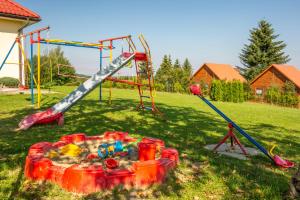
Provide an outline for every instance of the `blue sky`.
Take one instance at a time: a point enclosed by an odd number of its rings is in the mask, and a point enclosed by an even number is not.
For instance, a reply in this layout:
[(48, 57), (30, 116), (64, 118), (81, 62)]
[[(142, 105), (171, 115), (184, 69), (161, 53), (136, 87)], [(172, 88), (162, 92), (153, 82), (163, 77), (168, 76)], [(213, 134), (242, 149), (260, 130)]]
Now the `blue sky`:
[[(130, 1), (112, 0), (90, 0), (86, 1), (82, 0), (46, 0), (40, 1), (35, 0), (17, 1), (41, 15), (43, 21), (27, 29), (27, 31), (47, 25), (51, 26), (50, 37), (70, 40), (95, 42), (98, 40), (104, 38), (130, 34), (135, 37), (140, 33), (144, 34), (151, 48), (155, 66), (159, 65), (164, 54), (170, 54), (173, 59), (178, 58), (182, 63), (185, 58), (189, 59), (195, 69), (205, 62), (225, 63), (242, 66), (238, 56), (244, 44), (248, 42), (249, 30), (257, 25), (258, 20), (265, 19), (272, 23), (276, 31), (280, 35), (279, 39), (287, 43), (286, 51), (292, 59), (289, 63), (300, 68), (300, 11), (300, 1), (292, 0), (251, 0), (246, 1), (234, 0), (213, 0), (205, 1), (171, 0), (154, 0), (148, 1), (134, 0)], [(86, 50), (68, 47), (63, 50), (80, 73), (91, 74), (98, 70), (99, 60), (97, 50)]]

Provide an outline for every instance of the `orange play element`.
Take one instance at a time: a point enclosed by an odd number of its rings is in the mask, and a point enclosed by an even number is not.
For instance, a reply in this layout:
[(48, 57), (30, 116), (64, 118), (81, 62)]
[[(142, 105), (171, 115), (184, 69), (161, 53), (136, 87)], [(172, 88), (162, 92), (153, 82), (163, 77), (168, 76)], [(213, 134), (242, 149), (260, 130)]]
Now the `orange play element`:
[(153, 142), (140, 142), (138, 145), (138, 157), (140, 161), (155, 160), (156, 148), (156, 144)]
[[(115, 139), (123, 143), (136, 141), (138, 139), (130, 137), (127, 132), (107, 132), (102, 136), (87, 136), (82, 133), (74, 134), (61, 137), (60, 141), (54, 143), (42, 142), (32, 145), (29, 150), (26, 160), (24, 174), (25, 172), (25, 177), (34, 180), (47, 180), (57, 184), (68, 191), (78, 193), (82, 193), (87, 194), (100, 191), (106, 189), (112, 189), (120, 184), (128, 188), (140, 188), (147, 187), (155, 183), (160, 183), (164, 181), (168, 172), (176, 166), (179, 160), (177, 149), (165, 148), (164, 141), (154, 138), (143, 138), (138, 145), (139, 160), (134, 160), (132, 165), (129, 166), (125, 169), (116, 165), (117, 161), (111, 158), (105, 159), (106, 166), (94, 163), (87, 166), (85, 165), (75, 164), (68, 166), (58, 166), (51, 160), (46, 157), (52, 150), (57, 152), (61, 149), (67, 146), (74, 145), (76, 146), (76, 142), (80, 143), (90, 141), (95, 142), (95, 140), (103, 141), (107, 141), (107, 139)], [(101, 159), (95, 154), (88, 154), (85, 159)], [(155, 157), (159, 149), (162, 155), (157, 158)], [(124, 153), (128, 152), (120, 152)]]
[(147, 137), (145, 138), (144, 138), (140, 141), (143, 142), (150, 142), (155, 143), (157, 150), (159, 151), (165, 147), (165, 144), (163, 140), (158, 139), (154, 138)]

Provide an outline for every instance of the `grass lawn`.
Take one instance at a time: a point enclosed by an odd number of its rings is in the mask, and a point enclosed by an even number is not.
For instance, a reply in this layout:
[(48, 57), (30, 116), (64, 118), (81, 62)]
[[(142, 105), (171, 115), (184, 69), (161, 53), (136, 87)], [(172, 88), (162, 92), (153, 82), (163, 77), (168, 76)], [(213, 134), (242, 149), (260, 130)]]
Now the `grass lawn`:
[[(282, 170), (273, 166), (266, 156), (257, 156), (246, 161), (242, 161), (232, 158), (218, 155), (204, 149), (205, 144), (217, 143), (227, 131), (227, 123), (196, 97), (188, 95), (163, 93), (157, 93), (157, 106), (165, 114), (163, 119), (148, 112), (140, 112), (135, 110), (138, 100), (136, 91), (113, 89), (113, 103), (110, 107), (106, 102), (101, 104), (97, 103), (98, 91), (94, 91), (69, 110), (65, 115), (65, 125), (61, 127), (55, 125), (37, 126), (25, 131), (20, 132), (14, 131), (18, 123), (25, 115), (35, 112), (30, 105), (29, 95), (0, 95), (0, 199), (126, 199), (130, 192), (117, 187), (113, 192), (102, 192), (86, 196), (71, 194), (50, 183), (32, 182), (25, 179), (23, 175), (24, 162), (28, 149), (32, 144), (43, 141), (55, 142), (63, 135), (79, 132), (83, 132), (89, 135), (97, 135), (109, 130), (115, 130), (126, 131), (138, 137), (149, 136), (163, 139), (167, 146), (177, 148), (181, 155), (181, 163), (175, 173), (170, 175), (166, 183), (160, 186), (153, 186), (151, 194), (141, 191), (137, 193), (145, 197), (161, 199), (212, 199), (281, 199), (288, 189), (289, 179), (296, 169)], [(263, 145), (269, 148), (273, 144), (279, 144), (275, 152), (293, 161), (300, 162), (300, 110), (253, 103), (244, 103), (240, 104), (218, 102), (214, 104), (223, 111)], [(74, 88), (70, 87), (58, 87), (53, 89), (61, 93), (43, 95), (42, 99), (43, 109), (47, 108), (58, 101)], [(251, 146), (248, 141), (238, 135), (244, 145)], [(106, 98), (108, 91), (103, 91)]]

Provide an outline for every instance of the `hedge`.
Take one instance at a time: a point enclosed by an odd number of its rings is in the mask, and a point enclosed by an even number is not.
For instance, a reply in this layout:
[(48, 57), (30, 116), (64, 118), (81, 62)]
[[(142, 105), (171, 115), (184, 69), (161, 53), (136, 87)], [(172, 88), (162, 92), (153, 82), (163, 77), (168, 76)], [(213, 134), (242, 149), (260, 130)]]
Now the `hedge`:
[(3, 77), (1, 78), (0, 79), (0, 85), (2, 85), (6, 87), (13, 88), (15, 88), (19, 86), (19, 80), (15, 78), (9, 77)]
[(267, 89), (266, 94), (264, 97), (264, 100), (269, 103), (284, 106), (293, 107), (297, 107), (299, 103), (299, 98), (295, 90), (295, 86), (289, 82), (286, 82), (285, 86), (282, 90), (277, 87), (278, 86), (273, 86)]
[(214, 80), (213, 80), (211, 85), (210, 92), (210, 98), (215, 101), (237, 102), (243, 102), (249, 98), (248, 90), (247, 89), (247, 94), (245, 94), (244, 87), (244, 83), (241, 82), (236, 80), (232, 81)]

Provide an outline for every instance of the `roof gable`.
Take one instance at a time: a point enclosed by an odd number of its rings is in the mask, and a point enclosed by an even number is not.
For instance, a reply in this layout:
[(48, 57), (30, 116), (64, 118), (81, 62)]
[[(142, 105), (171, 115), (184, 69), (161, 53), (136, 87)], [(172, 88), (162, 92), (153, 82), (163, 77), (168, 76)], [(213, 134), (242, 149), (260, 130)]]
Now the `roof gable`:
[(234, 80), (238, 80), (242, 82), (246, 82), (246, 81), (242, 75), (240, 75), (240, 73), (230, 65), (228, 64), (223, 64), (209, 63), (205, 63), (194, 73), (193, 77), (203, 68), (206, 66), (209, 70), (215, 74), (215, 76), (221, 80), (226, 80), (230, 81)]
[(290, 65), (278, 64), (273, 64), (270, 66), (261, 73), (253, 80), (252, 79), (251, 84), (253, 83), (269, 70), (269, 69), (273, 67), (282, 74), (289, 80), (295, 84), (299, 89), (300, 87), (300, 71), (295, 67)]
[(12, 0), (0, 0), (0, 16), (4, 16), (12, 18), (28, 18), (35, 21), (39, 21), (40, 20), (40, 16), (36, 13), (26, 8)]

